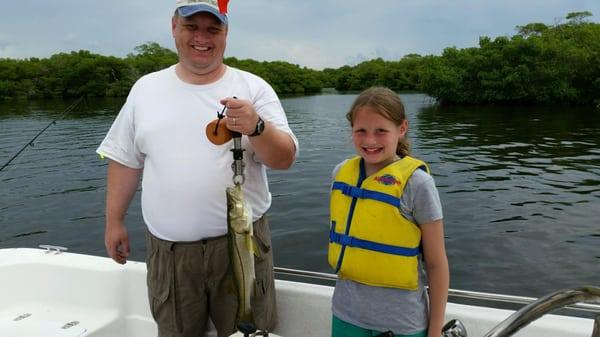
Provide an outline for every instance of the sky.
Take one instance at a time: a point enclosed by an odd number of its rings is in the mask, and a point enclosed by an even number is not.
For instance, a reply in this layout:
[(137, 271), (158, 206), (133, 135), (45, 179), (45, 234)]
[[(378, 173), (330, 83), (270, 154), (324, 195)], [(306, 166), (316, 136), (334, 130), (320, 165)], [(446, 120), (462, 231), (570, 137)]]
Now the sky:
[[(562, 22), (569, 12), (589, 11), (594, 15), (588, 20), (600, 23), (600, 0), (229, 0), (230, 23), (226, 54), (241, 59), (249, 58), (260, 61), (284, 61), (313, 69), (336, 68), (380, 57), (386, 60), (397, 60), (407, 54), (440, 55), (446, 47), (464, 48), (477, 46), (480, 36), (496, 37), (514, 35), (516, 26), (539, 21), (549, 25)], [(161, 46), (175, 50), (171, 32), (170, 20), (174, 10), (175, 0), (0, 0), (0, 58), (26, 59), (32, 57), (45, 58), (57, 53), (84, 50), (103, 55), (122, 57), (134, 52), (136, 46), (149, 42), (158, 42)]]

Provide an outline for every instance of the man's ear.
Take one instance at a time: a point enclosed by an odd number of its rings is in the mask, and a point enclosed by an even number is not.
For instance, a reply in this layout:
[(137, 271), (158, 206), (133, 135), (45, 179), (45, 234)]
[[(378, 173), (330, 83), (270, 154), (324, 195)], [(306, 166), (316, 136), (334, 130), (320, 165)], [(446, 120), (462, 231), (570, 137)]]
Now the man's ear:
[(172, 18), (171, 22), (172, 34), (173, 38), (175, 35), (175, 31), (177, 24), (177, 18), (175, 14)]

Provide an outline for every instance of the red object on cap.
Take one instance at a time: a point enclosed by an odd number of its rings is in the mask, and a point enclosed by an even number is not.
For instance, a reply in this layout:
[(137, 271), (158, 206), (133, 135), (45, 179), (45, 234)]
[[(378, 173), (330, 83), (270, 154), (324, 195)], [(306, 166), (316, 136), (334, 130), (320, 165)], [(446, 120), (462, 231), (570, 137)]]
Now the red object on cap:
[(219, 13), (220, 12), (222, 14), (226, 14), (228, 10), (227, 8), (229, 0), (218, 0)]

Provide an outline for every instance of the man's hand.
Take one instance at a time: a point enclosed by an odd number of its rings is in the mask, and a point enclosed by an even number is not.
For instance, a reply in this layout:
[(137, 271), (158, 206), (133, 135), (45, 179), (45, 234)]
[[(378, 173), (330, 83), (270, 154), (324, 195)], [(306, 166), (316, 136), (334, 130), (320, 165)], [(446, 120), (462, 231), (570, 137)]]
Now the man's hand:
[(125, 264), (130, 252), (128, 233), (124, 224), (124, 220), (127, 209), (136, 191), (138, 185), (142, 170), (128, 167), (111, 159), (108, 166), (107, 184), (105, 245), (108, 255), (115, 261), (121, 264)]
[(259, 119), (259, 116), (250, 101), (229, 97), (221, 100), (220, 102), (227, 107), (226, 113), (227, 117), (225, 121), (228, 129), (235, 132), (238, 132), (244, 135), (250, 135), (255, 131), (256, 125)]
[(130, 253), (130, 248), (129, 244), (128, 233), (124, 225), (107, 225), (105, 233), (105, 245), (108, 255), (116, 262), (120, 264), (125, 264)]
[[(260, 136), (254, 137), (250, 137), (249, 140), (253, 147), (258, 160), (271, 169), (287, 169), (292, 165), (295, 159), (296, 151), (296, 146), (291, 136), (285, 132), (278, 129), (266, 118), (263, 115), (264, 123), (264, 129)], [(229, 97), (221, 100), (220, 102), (227, 107), (226, 118), (225, 120), (227, 128), (232, 131), (247, 135), (253, 134), (260, 118), (251, 101)]]

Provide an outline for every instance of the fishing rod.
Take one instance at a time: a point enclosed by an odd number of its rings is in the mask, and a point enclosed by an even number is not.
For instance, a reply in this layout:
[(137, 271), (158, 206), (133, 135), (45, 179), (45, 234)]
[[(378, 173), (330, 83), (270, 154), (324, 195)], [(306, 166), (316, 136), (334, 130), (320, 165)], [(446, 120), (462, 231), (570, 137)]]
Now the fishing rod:
[(61, 115), (53, 120), (44, 128), (40, 131), (27, 143), (18, 151), (4, 164), (0, 168), (0, 172), (11, 163), (15, 159), (29, 146), (34, 146), (34, 141), (52, 125), (55, 124), (58, 119), (60, 119), (79, 105), (83, 101), (84, 97), (82, 96), (75, 101), (65, 109)]

